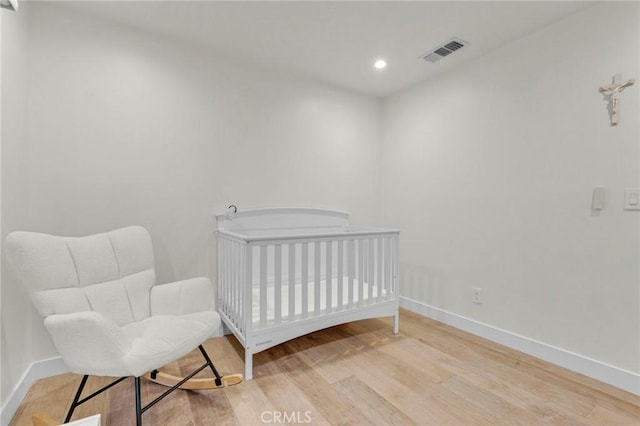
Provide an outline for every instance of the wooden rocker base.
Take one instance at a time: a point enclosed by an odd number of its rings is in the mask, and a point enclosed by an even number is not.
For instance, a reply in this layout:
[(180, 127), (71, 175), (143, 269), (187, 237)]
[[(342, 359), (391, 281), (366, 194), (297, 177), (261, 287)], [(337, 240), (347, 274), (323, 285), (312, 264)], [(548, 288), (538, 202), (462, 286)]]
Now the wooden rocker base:
[[(243, 374), (230, 374), (232, 375), (221, 376), (221, 385), (215, 385), (216, 378), (192, 378), (177, 388), (188, 390), (200, 390), (220, 388), (235, 385), (243, 381)], [(147, 373), (142, 376), (146, 379), (155, 383), (165, 386), (170, 387), (174, 386), (184, 379), (184, 378), (157, 371), (153, 379), (151, 373)]]
[(37, 413), (33, 415), (32, 416), (32, 425), (35, 426), (59, 426), (60, 422), (56, 421), (50, 417), (46, 414), (42, 413)]

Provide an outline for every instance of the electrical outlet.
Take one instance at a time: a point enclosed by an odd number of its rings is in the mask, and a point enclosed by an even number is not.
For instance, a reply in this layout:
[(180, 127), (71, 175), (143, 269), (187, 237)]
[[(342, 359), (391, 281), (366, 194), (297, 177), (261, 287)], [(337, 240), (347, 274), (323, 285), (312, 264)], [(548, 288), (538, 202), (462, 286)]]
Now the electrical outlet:
[(473, 291), (473, 303), (477, 304), (481, 304), (483, 303), (482, 298), (482, 288), (477, 288), (477, 287), (472, 289)]

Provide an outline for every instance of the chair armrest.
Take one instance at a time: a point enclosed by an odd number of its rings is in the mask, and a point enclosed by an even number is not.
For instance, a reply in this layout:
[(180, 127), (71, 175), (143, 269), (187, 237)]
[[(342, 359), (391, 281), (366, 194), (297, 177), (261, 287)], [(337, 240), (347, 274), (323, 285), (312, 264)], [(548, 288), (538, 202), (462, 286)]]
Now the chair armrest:
[(179, 315), (207, 311), (215, 310), (215, 306), (213, 286), (210, 280), (204, 277), (200, 277), (191, 279), (153, 286), (151, 290), (150, 298), (151, 310), (151, 315)]
[(96, 311), (87, 311), (67, 314), (51, 315), (45, 318), (44, 323), (50, 334), (55, 345), (64, 361), (72, 372), (84, 374), (107, 376), (124, 376), (126, 372), (122, 368), (122, 359), (129, 350), (129, 345), (116, 323)]

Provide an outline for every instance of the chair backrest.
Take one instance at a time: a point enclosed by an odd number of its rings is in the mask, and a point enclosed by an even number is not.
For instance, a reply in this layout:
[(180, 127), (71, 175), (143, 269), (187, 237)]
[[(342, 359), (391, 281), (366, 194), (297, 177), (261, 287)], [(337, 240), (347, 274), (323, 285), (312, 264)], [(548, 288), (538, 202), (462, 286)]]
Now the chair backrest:
[(155, 283), (154, 259), (151, 239), (147, 230), (139, 226), (132, 226), (113, 231), (82, 237), (62, 237), (39, 233), (17, 231), (8, 235), (5, 241), (5, 253), (30, 293), (32, 301), (43, 318), (53, 314), (65, 314), (84, 311), (97, 311), (121, 325), (147, 318), (150, 314), (150, 289)]

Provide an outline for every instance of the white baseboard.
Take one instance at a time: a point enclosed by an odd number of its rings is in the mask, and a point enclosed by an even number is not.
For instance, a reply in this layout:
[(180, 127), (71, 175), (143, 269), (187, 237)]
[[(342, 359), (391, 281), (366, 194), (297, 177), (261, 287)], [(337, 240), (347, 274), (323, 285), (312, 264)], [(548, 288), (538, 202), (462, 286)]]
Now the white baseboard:
[(33, 362), (25, 372), (5, 403), (0, 413), (0, 425), (7, 426), (33, 383), (41, 379), (69, 372), (69, 370), (60, 357), (56, 357), (39, 361)]
[(425, 316), (470, 333), (519, 351), (619, 388), (640, 396), (640, 375), (584, 356), (501, 329), (404, 297), (400, 297), (400, 306), (415, 313)]

